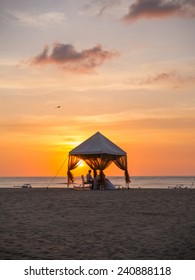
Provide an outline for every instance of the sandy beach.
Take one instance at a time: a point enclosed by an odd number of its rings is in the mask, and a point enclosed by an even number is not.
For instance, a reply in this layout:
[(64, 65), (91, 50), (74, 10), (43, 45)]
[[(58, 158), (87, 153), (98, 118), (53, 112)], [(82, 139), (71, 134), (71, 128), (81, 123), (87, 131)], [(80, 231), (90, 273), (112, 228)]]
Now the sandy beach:
[(136, 189), (112, 191), (79, 191), (63, 189), (35, 189), (0, 189), (0, 259), (109, 259), (125, 259), (195, 259), (195, 189)]

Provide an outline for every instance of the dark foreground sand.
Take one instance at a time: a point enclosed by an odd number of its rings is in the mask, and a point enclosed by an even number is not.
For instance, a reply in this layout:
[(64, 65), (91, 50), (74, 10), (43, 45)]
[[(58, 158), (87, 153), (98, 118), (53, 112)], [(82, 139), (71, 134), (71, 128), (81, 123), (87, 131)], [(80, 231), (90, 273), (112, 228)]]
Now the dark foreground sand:
[(195, 189), (174, 189), (160, 190), (144, 189), (112, 191), (80, 191), (60, 189), (0, 189), (0, 259), (138, 259), (195, 259)]

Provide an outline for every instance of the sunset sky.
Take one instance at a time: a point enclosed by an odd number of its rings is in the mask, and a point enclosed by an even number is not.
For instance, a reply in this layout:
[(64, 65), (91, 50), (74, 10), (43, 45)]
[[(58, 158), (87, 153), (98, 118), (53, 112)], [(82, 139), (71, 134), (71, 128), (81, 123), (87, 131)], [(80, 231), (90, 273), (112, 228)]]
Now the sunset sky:
[[(145, 175), (195, 175), (195, 0), (189, 0), (43, 0), (0, 0), (0, 134), (0, 176), (41, 176), (54, 175), (66, 158), (69, 151), (95, 133), (100, 132), (127, 152), (130, 176)], [(113, 165), (105, 173), (109, 175), (120, 175), (124, 173)], [(65, 165), (59, 175), (65, 175), (67, 170)], [(77, 168), (77, 174), (84, 171)]]

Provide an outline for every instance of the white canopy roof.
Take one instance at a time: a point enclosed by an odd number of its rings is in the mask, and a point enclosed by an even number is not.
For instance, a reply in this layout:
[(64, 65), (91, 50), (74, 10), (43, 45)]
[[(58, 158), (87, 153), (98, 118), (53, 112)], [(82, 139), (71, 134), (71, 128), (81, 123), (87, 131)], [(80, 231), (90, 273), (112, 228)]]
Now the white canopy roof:
[(68, 153), (71, 155), (79, 156), (80, 155), (99, 155), (106, 154), (111, 155), (122, 156), (126, 155), (126, 152), (120, 148), (115, 144), (99, 132), (97, 132), (89, 138), (72, 150)]

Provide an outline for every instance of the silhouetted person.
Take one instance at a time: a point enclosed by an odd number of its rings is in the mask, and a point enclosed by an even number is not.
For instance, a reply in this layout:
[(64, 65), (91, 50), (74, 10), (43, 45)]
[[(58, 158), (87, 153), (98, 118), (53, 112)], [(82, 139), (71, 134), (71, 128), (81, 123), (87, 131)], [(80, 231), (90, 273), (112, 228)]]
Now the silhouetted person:
[(86, 175), (87, 179), (87, 183), (88, 183), (92, 184), (91, 188), (93, 189), (94, 182), (93, 178), (91, 174), (91, 170), (89, 170), (87, 176)]
[(93, 183), (93, 179), (91, 174), (91, 170), (89, 170), (87, 176), (86, 175), (87, 179), (88, 184), (89, 183)]

